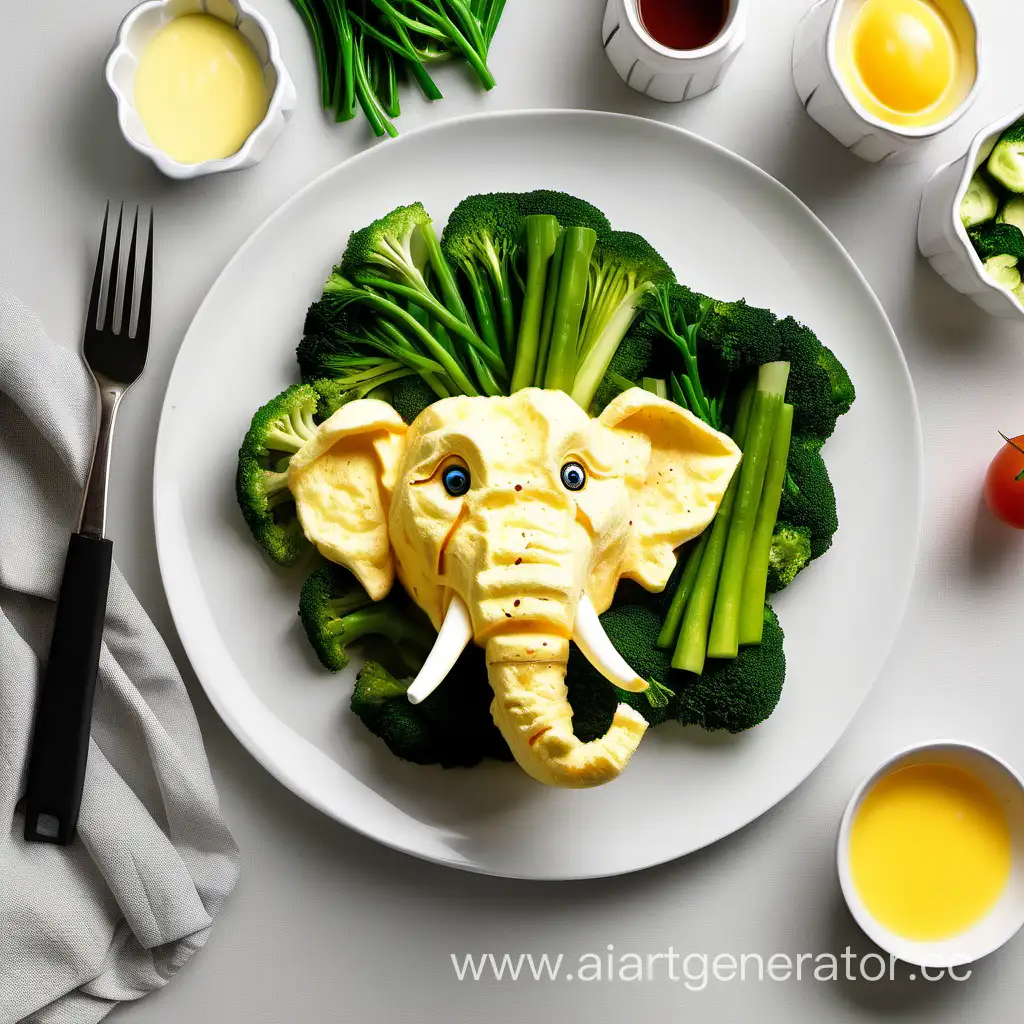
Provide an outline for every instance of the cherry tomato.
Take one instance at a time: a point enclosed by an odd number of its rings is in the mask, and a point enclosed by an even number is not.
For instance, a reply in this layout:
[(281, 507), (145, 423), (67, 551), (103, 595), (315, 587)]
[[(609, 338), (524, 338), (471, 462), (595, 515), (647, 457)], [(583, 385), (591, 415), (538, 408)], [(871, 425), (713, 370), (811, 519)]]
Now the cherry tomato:
[(1024, 529), (1024, 434), (1011, 439), (1004, 438), (1006, 442), (992, 461), (986, 475), (984, 491), (987, 504), (994, 515), (1007, 524), (1018, 529)]

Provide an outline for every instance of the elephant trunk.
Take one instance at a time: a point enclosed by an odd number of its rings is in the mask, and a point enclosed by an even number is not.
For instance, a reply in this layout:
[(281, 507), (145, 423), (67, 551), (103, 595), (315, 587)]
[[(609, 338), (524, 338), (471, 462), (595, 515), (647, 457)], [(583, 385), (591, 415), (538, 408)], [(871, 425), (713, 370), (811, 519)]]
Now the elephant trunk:
[(520, 766), (535, 779), (549, 785), (570, 788), (585, 788), (604, 784), (619, 775), (640, 743), (647, 726), (645, 719), (625, 703), (618, 706), (607, 734), (586, 744), (574, 736), (565, 680), (570, 641), (549, 634), (527, 633), (499, 634), (487, 640), (486, 653), (489, 680), (495, 695), (491, 707), (492, 717)]

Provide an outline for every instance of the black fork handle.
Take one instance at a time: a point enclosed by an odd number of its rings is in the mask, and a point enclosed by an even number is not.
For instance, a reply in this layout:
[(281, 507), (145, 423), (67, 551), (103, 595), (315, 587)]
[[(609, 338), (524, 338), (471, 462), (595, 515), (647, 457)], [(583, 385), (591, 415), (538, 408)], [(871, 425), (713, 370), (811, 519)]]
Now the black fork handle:
[(71, 536), (57, 604), (49, 655), (42, 682), (31, 749), (26, 796), (25, 840), (67, 846), (75, 837), (87, 765), (94, 693), (106, 610), (113, 546), (110, 540), (77, 533)]

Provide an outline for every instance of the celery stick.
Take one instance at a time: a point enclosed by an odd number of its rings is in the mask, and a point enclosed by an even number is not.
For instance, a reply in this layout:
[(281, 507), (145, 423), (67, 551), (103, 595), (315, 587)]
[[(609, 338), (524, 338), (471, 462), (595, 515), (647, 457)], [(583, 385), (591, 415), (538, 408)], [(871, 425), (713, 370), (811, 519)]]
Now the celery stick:
[(792, 405), (784, 404), (779, 413), (771, 444), (761, 499), (754, 525), (743, 583), (739, 620), (739, 644), (759, 644), (762, 638), (770, 551), (785, 478), (791, 437), (794, 409)]
[(739, 615), (744, 577), (756, 515), (760, 502), (773, 434), (784, 397), (789, 371), (789, 363), (777, 362), (760, 367), (745, 445), (745, 453), (731, 515), (728, 537), (716, 596), (707, 652), (711, 658), (733, 658), (737, 656), (739, 644)]
[[(732, 507), (735, 499), (740, 473), (738, 468), (729, 484), (714, 521), (705, 533), (709, 535), (701, 560), (693, 590), (686, 604), (682, 624), (671, 662), (672, 667), (698, 674), (702, 673), (707, 654), (708, 634), (729, 528)], [(733, 438), (742, 451), (749, 426), (755, 390), (753, 382), (743, 391), (738, 408)]]

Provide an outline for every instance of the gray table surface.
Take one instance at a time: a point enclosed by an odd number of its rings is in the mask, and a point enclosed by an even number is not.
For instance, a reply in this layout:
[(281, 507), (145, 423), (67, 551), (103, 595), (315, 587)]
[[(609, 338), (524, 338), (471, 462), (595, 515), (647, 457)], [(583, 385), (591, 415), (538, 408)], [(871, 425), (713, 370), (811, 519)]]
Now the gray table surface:
[(3, 4), (0, 124), (0, 280), (39, 311), (51, 335), (74, 345), (79, 338), (100, 210), (107, 196), (156, 205), (161, 260), (154, 338), (148, 371), (125, 404), (114, 460), (114, 499), (109, 521), (121, 568), (175, 650), (193, 695), (226, 815), (242, 849), (244, 877), (203, 952), (164, 990), (113, 1015), (132, 1022), (547, 1020), (865, 1021), (879, 1019), (998, 1022), (1018, 1019), (1024, 979), (1016, 967), (1022, 939), (976, 965), (969, 981), (924, 982), (899, 969), (896, 981), (712, 980), (702, 992), (677, 980), (605, 983), (456, 981), (450, 953), (561, 952), (569, 962), (585, 951), (708, 953), (866, 953), (872, 950), (843, 907), (834, 869), (835, 832), (846, 800), (860, 778), (895, 747), (943, 734), (971, 738), (1022, 764), (1021, 634), (1016, 619), (1024, 562), (1024, 538), (994, 523), (979, 504), (980, 479), (1003, 431), (1024, 431), (1024, 325), (991, 319), (948, 288), (917, 254), (914, 237), (919, 191), (933, 167), (960, 154), (977, 129), (1022, 101), (1024, 77), (1019, 60), (1024, 8), (1010, 0), (980, 1), (988, 80), (976, 107), (911, 164), (875, 167), (856, 160), (805, 117), (789, 74), (791, 39), (807, 0), (763, 0), (752, 5), (747, 46), (719, 91), (684, 105), (665, 106), (628, 91), (600, 53), (601, 0), (511, 0), (492, 53), (498, 88), (485, 97), (454, 67), (441, 76), (447, 99), (431, 108), (409, 96), (403, 130), (472, 111), (538, 107), (584, 107), (635, 113), (680, 124), (748, 157), (794, 190), (836, 232), (881, 298), (904, 348), (918, 390), (927, 452), (927, 501), (917, 581), (897, 646), (870, 699), (826, 762), (793, 796), (742, 832), (691, 858), (633, 876), (578, 884), (530, 884), (472, 876), (427, 864), (376, 846), (309, 808), (262, 771), (218, 720), (180, 653), (157, 572), (150, 493), (154, 443), (161, 400), (178, 345), (200, 301), (226, 260), (261, 221), (307, 181), (372, 142), (363, 124), (330, 125), (315, 107), (315, 69), (303, 27), (287, 0), (256, 0), (275, 25), (302, 102), (293, 122), (266, 161), (255, 170), (180, 185), (166, 180), (121, 141), (101, 70), (126, 0), (68, 3)]

